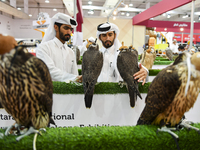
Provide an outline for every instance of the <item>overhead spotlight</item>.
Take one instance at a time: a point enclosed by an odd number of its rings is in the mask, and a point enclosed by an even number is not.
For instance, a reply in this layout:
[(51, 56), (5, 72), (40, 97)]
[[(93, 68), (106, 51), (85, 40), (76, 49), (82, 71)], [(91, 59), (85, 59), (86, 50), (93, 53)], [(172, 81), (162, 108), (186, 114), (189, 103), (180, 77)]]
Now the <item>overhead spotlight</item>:
[(162, 16), (166, 16), (166, 13), (163, 13)]
[(156, 30), (156, 27), (154, 27), (154, 30)]
[(115, 17), (114, 15), (113, 20), (116, 20), (116, 16)]
[(21, 10), (21, 8), (17, 8), (17, 10)]
[(123, 12), (121, 12), (121, 15), (125, 15), (125, 13)]
[(169, 14), (167, 14), (167, 18), (170, 18), (172, 16)]
[(126, 14), (127, 17), (131, 15), (130, 14), (128, 11)]
[(45, 3), (49, 3), (49, 0), (45, 0)]
[(180, 28), (180, 31), (184, 31), (184, 28)]
[(164, 28), (165, 31), (167, 31), (167, 28)]
[(150, 18), (150, 20), (154, 20), (154, 18)]
[(187, 14), (182, 17), (183, 18), (187, 18), (189, 16)]
[(132, 3), (128, 5), (131, 7), (134, 5)]
[(55, 9), (54, 7), (53, 11), (57, 11), (56, 7)]
[(32, 17), (32, 14), (29, 14), (29, 17)]
[(90, 10), (89, 9), (88, 14), (92, 14), (90, 15), (94, 14), (94, 10)]
[(113, 13), (115, 16), (117, 13), (116, 9)]
[(125, 5), (125, 8), (128, 8), (128, 5)]
[(91, 5), (92, 3), (92, 1), (88, 1), (88, 4)]

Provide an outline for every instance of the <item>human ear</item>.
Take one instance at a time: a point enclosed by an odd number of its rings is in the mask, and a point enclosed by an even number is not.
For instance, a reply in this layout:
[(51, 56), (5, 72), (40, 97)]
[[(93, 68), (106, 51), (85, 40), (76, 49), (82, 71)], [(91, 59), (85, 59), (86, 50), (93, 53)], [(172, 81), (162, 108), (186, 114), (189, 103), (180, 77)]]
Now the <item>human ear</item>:
[(57, 33), (58, 31), (58, 26), (56, 25), (54, 25), (54, 28)]

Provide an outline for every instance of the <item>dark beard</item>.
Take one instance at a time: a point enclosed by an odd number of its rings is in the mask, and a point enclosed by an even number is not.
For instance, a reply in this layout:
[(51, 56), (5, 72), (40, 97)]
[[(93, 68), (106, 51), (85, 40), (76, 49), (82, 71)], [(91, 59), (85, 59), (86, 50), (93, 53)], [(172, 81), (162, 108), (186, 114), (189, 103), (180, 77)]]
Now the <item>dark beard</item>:
[(64, 35), (61, 31), (59, 34), (61, 40), (66, 41), (68, 41), (71, 37), (71, 35), (70, 34), (66, 34)]
[(109, 43), (105, 43), (108, 42), (108, 41), (103, 42), (102, 40), (103, 45), (105, 48), (109, 48), (113, 45), (114, 41), (113, 39), (113, 41), (109, 41)]

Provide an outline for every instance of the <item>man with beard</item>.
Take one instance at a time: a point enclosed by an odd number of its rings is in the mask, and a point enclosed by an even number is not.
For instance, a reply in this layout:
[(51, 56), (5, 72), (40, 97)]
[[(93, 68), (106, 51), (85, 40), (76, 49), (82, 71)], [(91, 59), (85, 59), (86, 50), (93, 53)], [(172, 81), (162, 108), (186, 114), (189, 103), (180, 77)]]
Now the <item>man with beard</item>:
[(72, 30), (77, 26), (77, 22), (71, 17), (65, 14), (61, 13), (56, 13), (52, 18), (49, 26), (42, 41), (42, 42), (36, 50), (36, 56), (44, 61), (48, 67), (49, 70), (53, 81), (58, 81), (67, 82), (72, 81), (79, 80), (83, 77), (82, 76), (78, 76), (78, 72), (75, 55), (72, 49), (68, 47), (66, 43), (71, 37)]
[[(115, 24), (106, 22), (108, 23), (105, 23), (98, 25), (97, 30), (97, 38), (101, 41), (103, 46), (100, 50), (103, 54), (103, 58), (104, 57), (102, 70), (99, 76), (98, 81), (99, 82), (117, 82), (122, 81), (122, 79), (117, 68), (117, 57), (119, 53), (119, 49), (121, 46), (121, 44), (118, 39), (119, 31), (118, 27)], [(135, 79), (137, 79), (139, 78), (138, 82), (143, 81), (142, 86), (147, 81), (148, 77), (148, 70), (143, 66), (139, 63), (138, 66), (139, 64), (140, 71), (134, 74)]]

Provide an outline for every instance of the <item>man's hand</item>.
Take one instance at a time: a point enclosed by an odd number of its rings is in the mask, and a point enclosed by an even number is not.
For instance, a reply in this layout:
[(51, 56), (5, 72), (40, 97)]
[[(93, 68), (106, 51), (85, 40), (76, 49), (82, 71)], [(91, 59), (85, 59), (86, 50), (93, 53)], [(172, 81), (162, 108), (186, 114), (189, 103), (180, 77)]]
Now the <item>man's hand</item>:
[(139, 78), (138, 82), (140, 82), (142, 79), (143, 81), (142, 85), (144, 85), (146, 81), (147, 73), (147, 71), (143, 68), (141, 64), (139, 64), (140, 71), (139, 71), (132, 76), (136, 77), (133, 79), (138, 79)]
[(16, 47), (17, 45), (17, 43), (15, 39), (13, 38), (15, 37), (9, 36), (3, 36), (1, 33), (0, 35), (0, 47), (1, 45), (0, 50), (0, 55), (2, 55), (8, 52), (11, 52), (9, 51)]
[(77, 75), (76, 82), (82, 83), (82, 75), (78, 76)]

